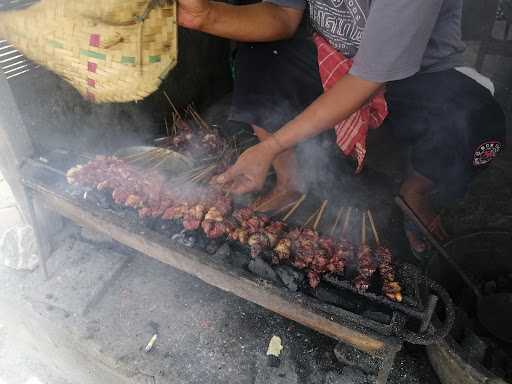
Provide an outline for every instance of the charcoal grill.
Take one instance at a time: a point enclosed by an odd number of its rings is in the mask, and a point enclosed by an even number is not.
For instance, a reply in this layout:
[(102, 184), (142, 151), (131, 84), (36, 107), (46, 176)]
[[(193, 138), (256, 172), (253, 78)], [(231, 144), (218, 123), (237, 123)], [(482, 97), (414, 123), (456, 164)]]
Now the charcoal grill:
[[(430, 344), (445, 336), (451, 327), (453, 316), (450, 298), (441, 287), (422, 276), (413, 267), (405, 266), (399, 271), (400, 281), (404, 289), (404, 303), (396, 303), (375, 294), (357, 292), (345, 281), (336, 276), (327, 276), (324, 283), (330, 288), (298, 292), (290, 292), (278, 284), (262, 280), (246, 271), (212, 259), (207, 253), (178, 244), (168, 236), (151, 229), (139, 222), (128, 220), (118, 212), (101, 208), (90, 201), (70, 193), (65, 178), (65, 172), (70, 166), (90, 160), (91, 155), (71, 153), (65, 150), (55, 150), (48, 153), (36, 153), (30, 139), (7, 80), (10, 73), (0, 73), (0, 167), (15, 194), (28, 222), (33, 226), (39, 244), (41, 269), (47, 276), (46, 263), (50, 250), (47, 231), (50, 212), (58, 214), (80, 225), (108, 235), (116, 241), (200, 279), (209, 284), (248, 300), (371, 355), (380, 358), (381, 363), (377, 373), (377, 383), (382, 384), (386, 382), (396, 355), (404, 341), (420, 344)], [(444, 309), (444, 324), (433, 327), (432, 316), (440, 306)], [(35, 68), (31, 63), (26, 67), (17, 67), (14, 78), (23, 82), (23, 72)], [(21, 58), (19, 65), (25, 65), (27, 61)]]

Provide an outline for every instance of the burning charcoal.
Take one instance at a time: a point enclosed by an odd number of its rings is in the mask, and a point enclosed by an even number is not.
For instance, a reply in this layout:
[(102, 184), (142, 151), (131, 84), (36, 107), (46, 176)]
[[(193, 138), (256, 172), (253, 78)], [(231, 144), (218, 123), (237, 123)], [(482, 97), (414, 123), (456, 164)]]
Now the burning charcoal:
[(278, 266), (274, 268), (275, 271), (286, 288), (293, 292), (297, 291), (304, 281), (305, 277), (304, 272), (297, 270), (292, 267), (283, 265), (284, 266)]
[(275, 282), (279, 282), (276, 272), (272, 268), (272, 267), (261, 258), (257, 257), (257, 258), (252, 259), (248, 266), (248, 269), (255, 274), (267, 280), (270, 280)]
[(211, 255), (216, 253), (220, 246), (219, 242), (215, 241), (216, 240), (212, 240), (208, 242), (205, 248), (205, 250), (208, 254), (212, 254)]
[(194, 231), (189, 233), (192, 237), (193, 235), (195, 239), (195, 247), (199, 248), (205, 251), (208, 245), (211, 241), (202, 231)]
[(171, 237), (171, 240), (175, 241), (178, 243), (187, 247), (193, 247), (196, 241), (195, 237), (191, 235), (186, 233), (186, 231), (179, 232), (181, 233), (176, 234)]
[(251, 260), (251, 258), (248, 252), (244, 252), (236, 251), (237, 252), (232, 252), (232, 262), (235, 267), (242, 269), (247, 269), (249, 264)]
[(231, 251), (229, 245), (226, 243), (222, 244), (212, 256), (212, 258), (221, 261), (227, 261), (230, 257)]
[(183, 239), (183, 245), (184, 245), (188, 247), (193, 247), (196, 243), (196, 237), (192, 235), (185, 235)]
[(179, 234), (182, 230), (182, 228), (178, 220), (167, 220), (157, 219), (154, 225), (154, 229), (158, 232), (165, 235), (173, 237), (172, 236), (175, 234)]
[(274, 252), (271, 250), (263, 250), (265, 251), (261, 252), (259, 256), (266, 262), (270, 264), (274, 264), (273, 262), (273, 258)]
[(86, 200), (91, 202), (99, 207), (103, 209), (109, 209), (112, 205), (113, 202), (111, 198), (110, 194), (106, 194), (96, 190), (92, 189), (85, 192), (83, 196)]

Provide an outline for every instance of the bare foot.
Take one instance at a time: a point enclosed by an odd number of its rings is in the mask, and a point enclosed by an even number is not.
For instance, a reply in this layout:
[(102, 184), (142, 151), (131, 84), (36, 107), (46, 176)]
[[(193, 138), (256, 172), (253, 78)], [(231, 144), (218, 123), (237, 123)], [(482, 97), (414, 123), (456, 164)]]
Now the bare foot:
[[(417, 173), (414, 173), (407, 178), (401, 186), (400, 193), (406, 202), (430, 231), (436, 237), (440, 240), (445, 240), (448, 236), (441, 223), (440, 217), (434, 212), (430, 204), (429, 196), (434, 187), (434, 183), (429, 179)], [(422, 253), (429, 249), (429, 244), (426, 242), (413, 231), (405, 231), (411, 247), (417, 252)]]

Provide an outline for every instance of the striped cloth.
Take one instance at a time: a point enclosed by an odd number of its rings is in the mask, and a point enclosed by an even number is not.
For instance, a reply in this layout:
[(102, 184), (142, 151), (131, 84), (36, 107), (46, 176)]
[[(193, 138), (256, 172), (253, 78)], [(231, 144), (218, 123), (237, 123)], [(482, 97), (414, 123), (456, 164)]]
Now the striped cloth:
[[(367, 103), (345, 120), (339, 123), (335, 127), (337, 144), (346, 156), (352, 155), (357, 162), (356, 174), (360, 172), (363, 168), (366, 151), (366, 137), (369, 128), (375, 129), (380, 126), (388, 114), (387, 104), (384, 97), (384, 89), (380, 89)], [(353, 61), (345, 57), (328, 43), (325, 39), (316, 33), (313, 38), (317, 48), (319, 70), (322, 83), (324, 90), (327, 90), (334, 86), (337, 81), (349, 72)]]

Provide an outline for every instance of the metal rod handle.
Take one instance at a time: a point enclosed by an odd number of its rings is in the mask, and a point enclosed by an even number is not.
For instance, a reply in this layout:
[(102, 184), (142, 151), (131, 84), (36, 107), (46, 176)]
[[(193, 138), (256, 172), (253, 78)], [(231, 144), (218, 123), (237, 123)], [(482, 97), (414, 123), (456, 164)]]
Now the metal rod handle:
[(414, 222), (429, 241), (445, 259), (457, 272), (464, 281), (467, 286), (471, 288), (477, 298), (480, 299), (482, 295), (481, 295), (480, 291), (469, 277), (462, 269), (452, 258), (443, 246), (441, 245), (416, 214), (403, 199), (401, 196), (396, 196), (395, 201), (405, 214)]

